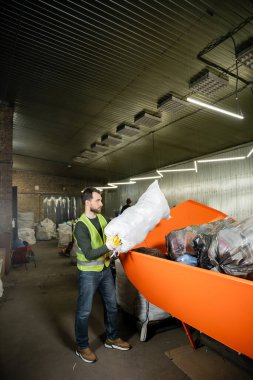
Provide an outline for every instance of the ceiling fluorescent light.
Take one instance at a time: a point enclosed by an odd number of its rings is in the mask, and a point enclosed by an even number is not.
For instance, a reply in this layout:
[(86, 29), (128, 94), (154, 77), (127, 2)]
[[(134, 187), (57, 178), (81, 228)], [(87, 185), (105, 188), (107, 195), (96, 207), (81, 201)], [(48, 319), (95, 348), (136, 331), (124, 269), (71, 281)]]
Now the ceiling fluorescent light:
[(208, 69), (204, 69), (196, 75), (190, 79), (189, 83), (189, 87), (192, 91), (197, 92), (208, 95), (213, 93), (225, 87), (229, 84), (229, 80), (228, 77), (223, 74), (216, 75), (216, 74), (212, 72)]
[(104, 151), (108, 150), (109, 147), (106, 145), (98, 142), (94, 142), (96, 143), (91, 144), (91, 149), (92, 149), (97, 152), (106, 152)]
[(140, 133), (140, 129), (138, 127), (129, 125), (123, 123), (118, 126), (116, 132), (121, 135), (132, 136), (134, 136)]
[(108, 133), (106, 134), (101, 137), (101, 141), (102, 143), (106, 143), (106, 144), (115, 146), (116, 145), (120, 144), (122, 142), (122, 138), (120, 136), (116, 136)]
[(253, 152), (253, 147), (249, 153), (248, 152), (247, 158), (249, 158)]
[(167, 173), (180, 172), (184, 172), (195, 171), (197, 173), (198, 169), (197, 171), (197, 163), (198, 162), (194, 161), (194, 167), (192, 168), (185, 168), (169, 169), (157, 169), (156, 171), (159, 175), (163, 176), (162, 173)]
[(151, 113), (144, 111), (139, 112), (141, 113), (136, 114), (134, 118), (135, 124), (149, 127), (153, 127), (161, 122), (161, 116), (157, 114)]
[(87, 149), (81, 152), (81, 154), (82, 157), (88, 157), (86, 158), (95, 157), (97, 154), (97, 152), (91, 150), (87, 150)]
[(159, 111), (170, 112), (177, 112), (183, 110), (187, 105), (188, 104), (184, 101), (175, 97), (171, 94), (169, 94), (169, 95), (159, 100), (157, 107)]
[(115, 189), (119, 187), (117, 186), (95, 186), (95, 188), (99, 190), (110, 189)]
[(217, 159), (211, 159), (197, 160), (197, 163), (207, 163), (216, 162), (229, 161), (238, 160), (242, 160), (246, 158), (246, 156), (240, 156), (238, 157), (223, 158)]
[(183, 172), (192, 171), (196, 171), (195, 168), (188, 168), (186, 169), (162, 169), (160, 171), (160, 169), (156, 171), (160, 174), (161, 173), (177, 172)]
[[(250, 40), (245, 43), (244, 42), (244, 47), (242, 47), (241, 52), (240, 50), (237, 54), (237, 59), (238, 61), (252, 69), (253, 69), (253, 38), (250, 39)], [(246, 47), (245, 49), (245, 45), (246, 43)]]
[(88, 158), (87, 157), (83, 157), (77, 156), (78, 157), (74, 157), (73, 160), (75, 162), (83, 164), (87, 162)]
[(113, 186), (124, 185), (131, 185), (137, 183), (133, 181), (129, 181), (127, 182), (120, 182), (112, 183), (108, 183), (109, 186)]
[(197, 161), (194, 161), (194, 165), (196, 173), (198, 172), (197, 163)]
[(152, 176), (144, 177), (134, 178), (130, 178), (130, 181), (138, 181), (145, 180), (158, 179), (162, 177), (162, 175), (157, 175), (159, 176)]
[(242, 115), (236, 114), (228, 111), (221, 108), (219, 108), (208, 103), (205, 103), (196, 99), (189, 97), (187, 97), (187, 101), (191, 103), (195, 104), (208, 109), (213, 110), (217, 112), (219, 112), (230, 116), (241, 119), (244, 119), (244, 116)]

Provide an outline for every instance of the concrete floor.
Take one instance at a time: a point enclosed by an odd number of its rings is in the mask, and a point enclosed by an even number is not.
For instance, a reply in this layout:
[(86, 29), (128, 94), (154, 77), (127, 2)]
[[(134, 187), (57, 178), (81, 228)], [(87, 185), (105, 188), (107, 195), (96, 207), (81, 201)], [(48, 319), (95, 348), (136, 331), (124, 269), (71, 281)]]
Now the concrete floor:
[[(4, 294), (0, 301), (0, 380), (11, 380), (22, 379), (31, 380), (69, 380), (74, 379), (101, 380), (184, 380), (190, 378), (164, 353), (175, 348), (188, 345), (188, 341), (182, 328), (175, 324), (162, 330), (157, 327), (150, 327), (149, 339), (145, 342), (140, 342), (140, 336), (135, 323), (122, 312), (119, 313), (119, 329), (121, 337), (128, 340), (134, 348), (126, 352), (106, 349), (103, 345), (104, 334), (102, 306), (99, 297), (95, 296), (93, 311), (90, 323), (90, 343), (98, 357), (98, 361), (93, 364), (84, 363), (75, 355), (74, 324), (75, 307), (77, 293), (76, 288), (76, 269), (70, 263), (68, 258), (62, 257), (58, 254), (57, 241), (53, 240), (48, 242), (39, 242), (33, 247), (36, 257), (37, 269), (32, 262), (27, 265), (28, 270), (23, 266), (12, 268), (9, 274), (4, 277)], [(251, 379), (244, 370), (240, 368), (240, 379)]]

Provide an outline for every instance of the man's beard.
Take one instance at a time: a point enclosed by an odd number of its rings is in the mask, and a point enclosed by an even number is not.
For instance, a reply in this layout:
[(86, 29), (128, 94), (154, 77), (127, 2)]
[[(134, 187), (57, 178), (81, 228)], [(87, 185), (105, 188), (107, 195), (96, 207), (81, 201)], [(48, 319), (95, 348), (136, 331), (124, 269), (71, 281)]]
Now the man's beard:
[(90, 208), (90, 211), (96, 213), (96, 214), (101, 213), (101, 208), (96, 209), (92, 208)]

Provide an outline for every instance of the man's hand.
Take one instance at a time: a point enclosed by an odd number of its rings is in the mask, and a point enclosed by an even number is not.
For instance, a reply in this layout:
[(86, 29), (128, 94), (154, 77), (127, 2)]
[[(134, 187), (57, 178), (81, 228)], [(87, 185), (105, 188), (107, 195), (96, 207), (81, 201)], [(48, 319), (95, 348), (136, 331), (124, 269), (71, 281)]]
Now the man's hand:
[(106, 243), (107, 248), (112, 251), (112, 250), (116, 249), (122, 244), (120, 239), (118, 235), (114, 236), (109, 238), (107, 238)]

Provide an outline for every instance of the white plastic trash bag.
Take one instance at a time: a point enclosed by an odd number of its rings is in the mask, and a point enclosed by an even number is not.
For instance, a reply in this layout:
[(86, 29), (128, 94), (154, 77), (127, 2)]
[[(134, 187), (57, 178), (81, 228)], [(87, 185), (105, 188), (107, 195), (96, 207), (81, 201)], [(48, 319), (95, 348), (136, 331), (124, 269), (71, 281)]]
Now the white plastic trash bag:
[(72, 240), (72, 227), (66, 223), (63, 223), (58, 225), (58, 247), (64, 247), (68, 246), (69, 242), (73, 241)]
[(133, 248), (136, 245), (142, 242), (150, 231), (159, 223), (161, 219), (168, 218), (169, 216), (170, 209), (165, 197), (160, 188), (157, 180), (153, 182), (139, 199), (135, 205), (126, 209), (122, 214), (115, 218), (106, 226), (105, 231), (106, 237), (111, 237), (117, 235), (120, 237), (122, 243), (117, 252), (126, 252)]
[(46, 231), (47, 231), (50, 236), (50, 238), (55, 238), (57, 236), (56, 231), (56, 225), (53, 221), (48, 218), (45, 218), (44, 220), (40, 222), (41, 226), (43, 226)]
[(19, 228), (18, 231), (18, 238), (23, 241), (26, 241), (29, 245), (33, 245), (36, 244), (35, 232), (34, 229), (28, 228)]
[(48, 230), (40, 223), (36, 226), (36, 239), (42, 241), (46, 241), (51, 239), (51, 236)]
[(36, 239), (39, 240), (49, 240), (56, 237), (56, 225), (53, 221), (48, 218), (46, 218), (40, 222), (36, 225)]

